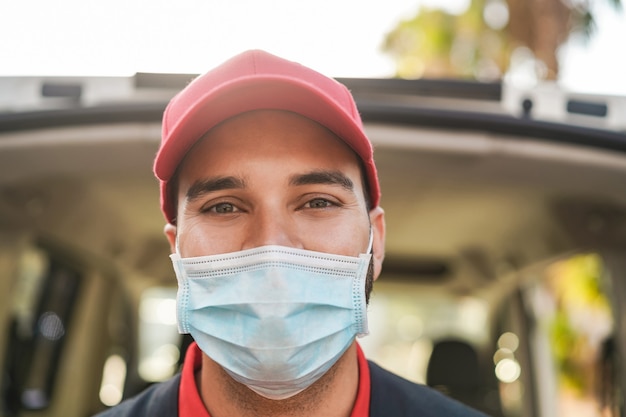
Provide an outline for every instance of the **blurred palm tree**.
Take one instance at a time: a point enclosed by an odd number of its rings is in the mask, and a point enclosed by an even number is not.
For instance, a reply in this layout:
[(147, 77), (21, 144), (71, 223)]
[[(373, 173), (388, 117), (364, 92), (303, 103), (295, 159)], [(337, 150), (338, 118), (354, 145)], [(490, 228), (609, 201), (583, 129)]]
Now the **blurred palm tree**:
[[(437, 9), (420, 9), (412, 19), (402, 21), (385, 37), (383, 49), (396, 60), (397, 76), (405, 78), (432, 77), (474, 78), (484, 80), (499, 79), (509, 68), (511, 62), (522, 57), (533, 57), (537, 78), (556, 79), (559, 69), (557, 54), (559, 47), (574, 33), (581, 34), (584, 39), (589, 39), (596, 28), (594, 8), (599, 0), (472, 0), (465, 13), (456, 16)], [(615, 10), (621, 10), (622, 0), (601, 0), (611, 4)]]

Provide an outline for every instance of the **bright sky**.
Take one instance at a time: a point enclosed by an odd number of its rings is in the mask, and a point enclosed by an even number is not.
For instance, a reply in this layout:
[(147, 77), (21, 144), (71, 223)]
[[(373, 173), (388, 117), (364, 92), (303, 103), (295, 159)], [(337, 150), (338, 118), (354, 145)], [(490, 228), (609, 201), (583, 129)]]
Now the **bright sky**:
[[(0, 0), (0, 75), (130, 75), (136, 72), (170, 72), (199, 73), (207, 70), (233, 55), (247, 49), (261, 48), (312, 67), (331, 76), (385, 77), (393, 75), (392, 61), (381, 53), (381, 44), (385, 34), (401, 19), (411, 17), (420, 5), (445, 4), (450, 11), (461, 11), (470, 0), (327, 0), (305, 1), (283, 0), (120, 0)], [(575, 90), (626, 95), (626, 55), (622, 44), (626, 38), (626, 13), (617, 14), (605, 6), (601, 11), (600, 31), (587, 47), (570, 47), (564, 55), (563, 84)]]

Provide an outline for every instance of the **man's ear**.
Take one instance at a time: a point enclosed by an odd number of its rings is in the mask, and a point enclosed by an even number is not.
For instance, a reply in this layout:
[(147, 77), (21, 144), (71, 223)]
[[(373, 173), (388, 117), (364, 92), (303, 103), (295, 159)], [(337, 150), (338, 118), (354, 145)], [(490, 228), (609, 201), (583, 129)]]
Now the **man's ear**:
[(372, 250), (374, 262), (374, 279), (377, 279), (381, 272), (385, 253), (385, 229), (384, 210), (380, 207), (376, 207), (369, 212), (371, 226), (373, 233), (373, 245)]
[(176, 253), (176, 238), (177, 230), (176, 226), (171, 224), (172, 223), (167, 223), (164, 228), (164, 232), (168, 240), (170, 247), (171, 253)]

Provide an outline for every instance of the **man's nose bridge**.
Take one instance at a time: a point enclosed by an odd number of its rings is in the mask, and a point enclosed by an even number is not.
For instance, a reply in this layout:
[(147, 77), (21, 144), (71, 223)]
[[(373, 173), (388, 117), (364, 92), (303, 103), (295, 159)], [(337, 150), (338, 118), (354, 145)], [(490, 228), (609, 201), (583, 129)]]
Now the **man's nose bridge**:
[(251, 234), (250, 239), (254, 246), (272, 245), (295, 246), (295, 230), (290, 217), (283, 214), (277, 214), (267, 210), (265, 211), (260, 211), (256, 217), (257, 223), (256, 227), (251, 228)]

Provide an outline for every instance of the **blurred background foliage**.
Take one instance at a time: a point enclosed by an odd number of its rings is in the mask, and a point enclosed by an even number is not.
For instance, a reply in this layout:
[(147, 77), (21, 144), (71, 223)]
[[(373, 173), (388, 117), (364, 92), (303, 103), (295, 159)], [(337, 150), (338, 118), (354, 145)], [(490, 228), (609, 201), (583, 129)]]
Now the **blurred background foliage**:
[(531, 65), (537, 79), (556, 80), (559, 71), (558, 50), (573, 34), (581, 34), (583, 39), (590, 39), (596, 28), (594, 6), (599, 2), (607, 2), (618, 12), (622, 12), (622, 0), (471, 0), (469, 6), (463, 13), (456, 15), (437, 9), (420, 8), (414, 17), (402, 21), (386, 35), (382, 49), (394, 59), (396, 66), (396, 76), (403, 78), (461, 78), (488, 81), (500, 79), (511, 67)]
[(601, 382), (597, 367), (602, 358), (604, 345), (610, 340), (614, 325), (610, 301), (607, 297), (607, 289), (602, 287), (604, 270), (601, 258), (595, 254), (581, 254), (554, 264), (547, 271), (547, 285), (555, 300), (555, 310), (551, 320), (550, 331), (551, 346), (563, 389), (579, 393), (592, 393)]

